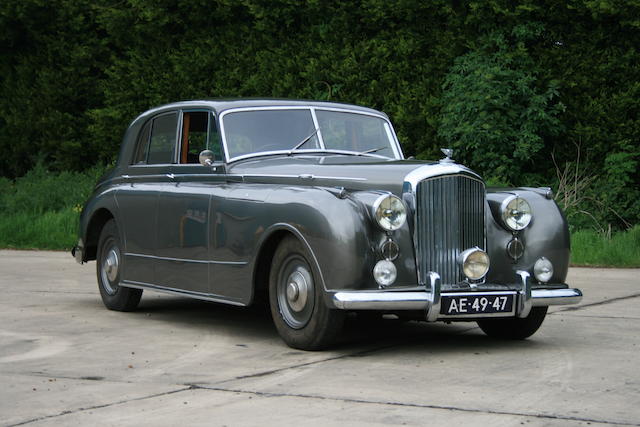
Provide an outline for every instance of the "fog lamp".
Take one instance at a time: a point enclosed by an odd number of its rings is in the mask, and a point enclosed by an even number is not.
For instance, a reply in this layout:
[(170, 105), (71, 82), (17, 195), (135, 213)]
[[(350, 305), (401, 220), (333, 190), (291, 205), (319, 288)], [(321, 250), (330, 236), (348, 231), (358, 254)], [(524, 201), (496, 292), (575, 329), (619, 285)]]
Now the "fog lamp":
[(536, 279), (540, 282), (544, 282), (545, 283), (549, 281), (553, 275), (554, 272), (553, 265), (547, 258), (541, 256), (534, 265), (534, 275)]
[(487, 273), (489, 268), (490, 262), (489, 258), (486, 252), (477, 247), (466, 250), (459, 255), (458, 260), (466, 277), (471, 280), (478, 280), (483, 278)]
[(378, 284), (383, 287), (389, 286), (395, 282), (397, 275), (397, 270), (395, 266), (391, 261), (386, 260), (382, 260), (377, 262), (374, 268), (373, 273), (375, 279)]

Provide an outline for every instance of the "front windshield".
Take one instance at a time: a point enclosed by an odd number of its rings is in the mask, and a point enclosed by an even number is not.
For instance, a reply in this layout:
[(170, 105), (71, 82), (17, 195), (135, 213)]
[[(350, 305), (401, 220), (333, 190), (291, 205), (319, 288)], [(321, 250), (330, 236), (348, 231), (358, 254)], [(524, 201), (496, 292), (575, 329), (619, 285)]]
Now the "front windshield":
[(317, 110), (316, 113), (325, 148), (329, 150), (340, 150), (353, 151), (361, 153), (371, 152), (386, 157), (394, 158), (395, 156), (392, 146), (391, 133), (388, 124), (383, 120), (377, 117), (354, 113), (339, 112), (326, 110)]
[[(232, 112), (224, 116), (224, 129), (229, 157), (232, 158), (248, 154), (271, 151), (290, 150), (314, 132), (315, 128), (310, 109), (299, 109), (297, 110), (261, 110)], [(300, 149), (310, 149), (319, 148), (318, 137), (314, 134)]]
[[(232, 111), (223, 116), (223, 124), (226, 146), (229, 159), (260, 153), (278, 151), (296, 151), (313, 150), (343, 151), (358, 154), (396, 158), (396, 153), (393, 148), (395, 144), (390, 126), (385, 120), (380, 117), (354, 112), (304, 108), (302, 109), (264, 109)], [(313, 113), (318, 124), (318, 129), (315, 125)]]

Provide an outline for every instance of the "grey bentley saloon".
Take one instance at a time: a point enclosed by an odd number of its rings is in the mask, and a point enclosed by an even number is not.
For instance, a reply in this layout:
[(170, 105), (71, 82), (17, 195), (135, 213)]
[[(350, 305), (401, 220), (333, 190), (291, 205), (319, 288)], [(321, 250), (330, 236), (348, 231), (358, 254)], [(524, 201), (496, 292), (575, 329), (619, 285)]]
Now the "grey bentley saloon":
[(373, 109), (337, 103), (278, 100), (208, 100), (174, 103), (149, 110), (136, 118), (126, 130), (116, 166), (101, 178), (82, 212), (78, 242), (72, 252), (78, 262), (97, 261), (97, 282), (104, 305), (111, 310), (135, 310), (145, 289), (244, 307), (260, 300), (257, 295), (266, 295), (274, 323), (282, 339), (291, 347), (310, 350), (326, 348), (337, 338), (347, 312), (390, 314), (428, 321), (474, 321), (489, 336), (507, 339), (526, 339), (539, 329), (550, 305), (578, 303), (583, 294), (565, 283), (570, 256), (568, 225), (548, 188), (488, 189), (479, 174), (455, 162), (449, 149), (441, 160), (430, 162), (405, 159), (388, 116)]

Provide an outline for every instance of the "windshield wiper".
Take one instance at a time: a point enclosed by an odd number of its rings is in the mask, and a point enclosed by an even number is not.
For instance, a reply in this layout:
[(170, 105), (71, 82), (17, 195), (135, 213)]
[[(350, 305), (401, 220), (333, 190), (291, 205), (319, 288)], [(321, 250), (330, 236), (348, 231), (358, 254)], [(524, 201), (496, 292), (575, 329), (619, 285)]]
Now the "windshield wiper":
[(380, 147), (363, 151), (362, 152), (358, 152), (356, 155), (360, 156), (361, 155), (369, 154), (374, 153), (381, 150), (388, 148), (388, 146), (383, 146), (381, 147)]
[(290, 155), (295, 151), (305, 144), (307, 142), (319, 132), (319, 128), (316, 128), (310, 135), (306, 137), (297, 144), (292, 148), (289, 150), (288, 155)]

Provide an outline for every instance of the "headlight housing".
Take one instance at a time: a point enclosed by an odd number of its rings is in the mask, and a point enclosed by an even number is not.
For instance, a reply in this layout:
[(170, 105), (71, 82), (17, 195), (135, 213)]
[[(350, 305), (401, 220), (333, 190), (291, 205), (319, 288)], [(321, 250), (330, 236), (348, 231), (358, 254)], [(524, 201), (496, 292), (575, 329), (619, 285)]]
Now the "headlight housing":
[(486, 252), (477, 247), (474, 247), (466, 250), (459, 255), (458, 260), (465, 276), (471, 280), (480, 280), (487, 274), (490, 264), (489, 257)]
[(376, 199), (373, 205), (373, 215), (378, 225), (385, 231), (393, 231), (402, 227), (406, 221), (406, 208), (401, 199), (394, 195), (390, 194), (385, 194)]
[(501, 212), (502, 220), (506, 227), (514, 231), (522, 230), (528, 226), (532, 218), (532, 209), (528, 202), (523, 198), (517, 195), (511, 195), (504, 200), (501, 205)]

